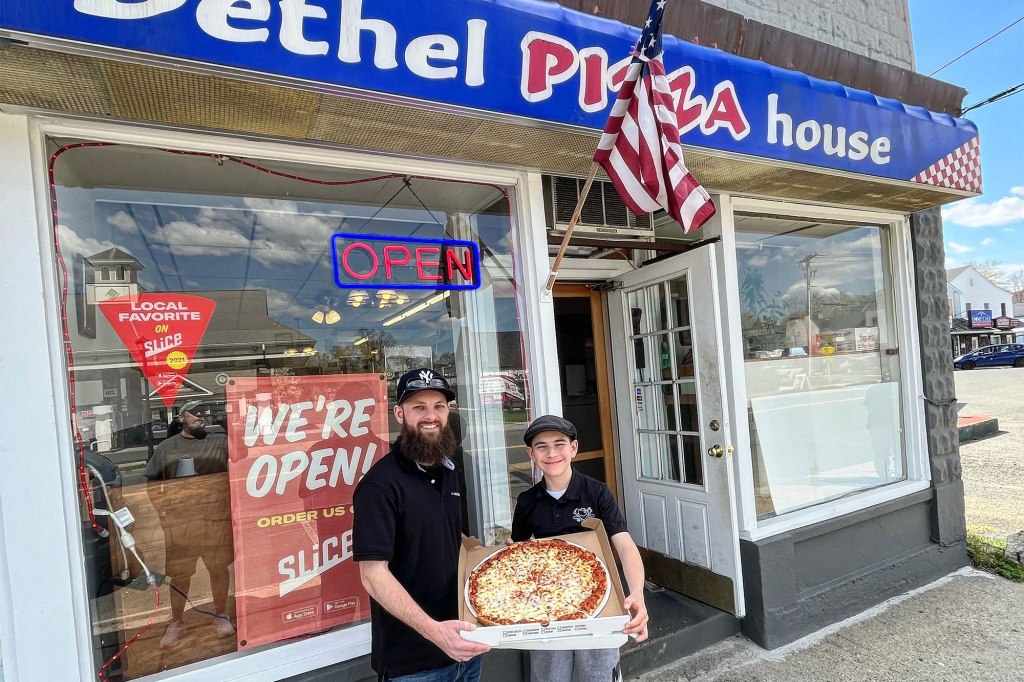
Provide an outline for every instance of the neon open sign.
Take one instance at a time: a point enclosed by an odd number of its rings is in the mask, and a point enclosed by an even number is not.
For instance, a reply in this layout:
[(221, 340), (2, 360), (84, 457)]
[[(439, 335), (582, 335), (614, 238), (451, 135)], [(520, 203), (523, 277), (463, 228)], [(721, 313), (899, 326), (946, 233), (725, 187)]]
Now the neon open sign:
[(475, 242), (467, 241), (357, 234), (335, 233), (332, 237), (332, 250), (335, 284), (341, 288), (372, 288), (451, 290), (472, 290), (481, 287), (479, 248)]

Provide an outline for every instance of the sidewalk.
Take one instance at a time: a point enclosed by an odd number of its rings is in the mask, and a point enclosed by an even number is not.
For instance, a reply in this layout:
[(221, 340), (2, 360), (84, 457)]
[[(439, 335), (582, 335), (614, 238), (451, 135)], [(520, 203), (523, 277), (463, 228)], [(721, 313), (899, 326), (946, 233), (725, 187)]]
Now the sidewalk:
[(1021, 608), (1024, 603), (1024, 585), (966, 568), (920, 589), (895, 598), (861, 614), (774, 651), (764, 650), (738, 635), (690, 657), (637, 678), (645, 682), (863, 682), (1000, 681), (1018, 679), (1024, 667), (1024, 622), (1021, 618)]

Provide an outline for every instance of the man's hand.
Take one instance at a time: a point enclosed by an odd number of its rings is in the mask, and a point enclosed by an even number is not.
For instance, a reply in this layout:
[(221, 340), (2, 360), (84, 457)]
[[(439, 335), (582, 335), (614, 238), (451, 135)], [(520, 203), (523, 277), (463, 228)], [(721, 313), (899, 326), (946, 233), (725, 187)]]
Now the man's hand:
[(475, 625), (466, 621), (450, 620), (451, 621), (435, 622), (435, 627), (431, 628), (428, 638), (446, 654), (455, 661), (467, 661), (490, 650), (490, 645), (466, 640), (461, 636), (460, 631), (471, 631), (476, 629)]
[(637, 634), (636, 642), (642, 642), (648, 638), (648, 613), (641, 593), (637, 599), (632, 596), (628, 597), (624, 600), (624, 607), (633, 617), (625, 626), (623, 631), (627, 634)]

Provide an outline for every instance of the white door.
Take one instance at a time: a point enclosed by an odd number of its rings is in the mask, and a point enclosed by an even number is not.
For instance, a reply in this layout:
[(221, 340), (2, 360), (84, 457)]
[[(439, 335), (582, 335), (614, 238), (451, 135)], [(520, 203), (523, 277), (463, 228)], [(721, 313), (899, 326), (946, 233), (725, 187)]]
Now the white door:
[(609, 303), (622, 473), (622, 486), (628, 526), (638, 545), (642, 546), (648, 575), (661, 584), (739, 616), (743, 613), (732, 477), (732, 448), (728, 441), (729, 417), (723, 394), (723, 365), (714, 244), (664, 260), (615, 279), (622, 287), (611, 293)]

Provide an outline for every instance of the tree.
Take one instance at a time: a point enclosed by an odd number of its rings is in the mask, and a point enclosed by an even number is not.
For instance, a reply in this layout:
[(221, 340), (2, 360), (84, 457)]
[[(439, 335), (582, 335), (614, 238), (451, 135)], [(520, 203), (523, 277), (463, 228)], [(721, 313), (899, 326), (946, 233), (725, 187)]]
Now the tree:
[(1010, 286), (1010, 278), (1004, 270), (1000, 261), (993, 259), (987, 259), (982, 261), (971, 260), (966, 263), (973, 267), (985, 277), (992, 282), (1002, 287)]
[(1013, 294), (1012, 303), (1024, 303), (1024, 270), (1017, 270), (1009, 275), (1009, 280), (1010, 288)]

